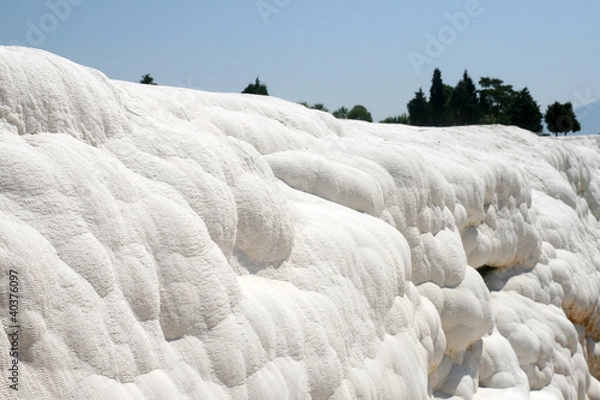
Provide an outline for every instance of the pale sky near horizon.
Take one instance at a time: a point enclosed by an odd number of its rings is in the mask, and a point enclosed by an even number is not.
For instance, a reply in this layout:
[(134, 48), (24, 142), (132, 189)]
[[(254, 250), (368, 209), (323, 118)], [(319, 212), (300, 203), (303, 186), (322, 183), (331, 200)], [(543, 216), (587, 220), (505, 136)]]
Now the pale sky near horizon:
[(377, 120), (406, 111), (406, 104), (420, 87), (428, 94), (433, 68), (440, 68), (445, 83), (455, 86), (465, 68), (476, 82), (484, 75), (499, 78), (518, 89), (527, 86), (544, 113), (548, 103), (571, 101), (575, 107), (600, 99), (600, 28), (600, 1), (526, 0), (520, 2), (505, 0), (392, 1), (326, 0), (207, 0), (203, 1), (117, 0), (4, 0), (0, 6), (0, 45), (18, 44), (45, 49), (74, 61), (100, 70), (113, 79), (137, 81), (143, 73), (150, 73), (159, 84), (222, 92), (239, 92), (257, 76), (268, 85), (270, 94), (287, 100), (323, 103), (332, 111), (341, 106), (365, 105)]

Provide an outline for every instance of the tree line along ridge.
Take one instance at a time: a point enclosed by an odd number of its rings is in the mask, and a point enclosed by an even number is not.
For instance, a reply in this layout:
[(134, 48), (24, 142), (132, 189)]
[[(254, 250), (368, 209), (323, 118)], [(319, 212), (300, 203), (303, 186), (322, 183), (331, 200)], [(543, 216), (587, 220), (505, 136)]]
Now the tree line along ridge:
[[(440, 69), (436, 68), (433, 73), (428, 99), (421, 87), (407, 105), (408, 112), (379, 121), (381, 123), (395, 123), (419, 126), (432, 126), (436, 127), (470, 125), (484, 125), (491, 124), (514, 125), (542, 135), (542, 119), (546, 124), (548, 130), (557, 136), (561, 133), (565, 135), (569, 132), (578, 132), (581, 128), (570, 102), (564, 103), (555, 102), (547, 106), (545, 114), (541, 113), (539, 106), (532, 96), (527, 87), (516, 91), (512, 85), (504, 83), (500, 78), (480, 77), (479, 90), (465, 69), (461, 80), (453, 87), (443, 82)], [(373, 122), (371, 114), (365, 106), (359, 104), (349, 109), (343, 106), (332, 112), (332, 115), (339, 119), (351, 119)], [(269, 96), (267, 85), (257, 77), (254, 82), (249, 84), (241, 93)], [(299, 102), (308, 108), (329, 112), (323, 103), (310, 104), (306, 102)], [(138, 83), (157, 85), (149, 74), (145, 74)]]

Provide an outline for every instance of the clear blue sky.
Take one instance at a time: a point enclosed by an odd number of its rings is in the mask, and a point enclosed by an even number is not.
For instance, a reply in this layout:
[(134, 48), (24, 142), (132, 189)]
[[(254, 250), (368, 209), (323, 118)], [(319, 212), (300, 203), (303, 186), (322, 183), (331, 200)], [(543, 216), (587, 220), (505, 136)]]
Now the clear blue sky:
[[(21, 43), (46, 50), (100, 70), (113, 79), (136, 81), (147, 71), (162, 85), (183, 86), (218, 92), (239, 92), (258, 75), (268, 86), (271, 95), (294, 101), (322, 102), (331, 110), (344, 105), (364, 104), (377, 120), (406, 111), (406, 104), (420, 86), (428, 93), (433, 68), (440, 67), (445, 83), (455, 85), (465, 68), (476, 82), (482, 76), (498, 77), (518, 89), (527, 86), (543, 110), (552, 101), (571, 101), (576, 106), (600, 98), (600, 1), (584, 0), (449, 0), (445, 1), (287, 0), (182, 0), (178, 1), (140, 0), (3, 0), (0, 6), (0, 44)], [(410, 56), (421, 57), (422, 65), (416, 68)], [(437, 45), (429, 43), (428, 34), (442, 41)], [(447, 15), (461, 15), (453, 26)]]

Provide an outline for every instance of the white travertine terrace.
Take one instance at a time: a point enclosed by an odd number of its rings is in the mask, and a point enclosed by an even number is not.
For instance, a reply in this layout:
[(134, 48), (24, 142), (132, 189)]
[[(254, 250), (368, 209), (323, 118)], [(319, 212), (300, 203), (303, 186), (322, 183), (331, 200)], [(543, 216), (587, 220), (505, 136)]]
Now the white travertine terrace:
[[(346, 121), (273, 97), (215, 93), (113, 81), (96, 71), (42, 51), (15, 47), (0, 47), (0, 268), (0, 318), (8, 333), (8, 270), (19, 271), (20, 281), (19, 393), (9, 389), (6, 376), (0, 386), (1, 398), (54, 399), (429, 399), (600, 399), (600, 140), (592, 138), (561, 141), (506, 126), (474, 126), (436, 129)], [(0, 335), (0, 367), (6, 372), (10, 364), (8, 334)]]

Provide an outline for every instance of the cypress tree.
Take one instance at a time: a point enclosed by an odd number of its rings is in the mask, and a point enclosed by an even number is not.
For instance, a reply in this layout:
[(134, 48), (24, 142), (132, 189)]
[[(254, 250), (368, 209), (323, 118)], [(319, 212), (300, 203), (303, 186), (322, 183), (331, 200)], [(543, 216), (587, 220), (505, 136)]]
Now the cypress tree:
[(442, 79), (440, 70), (436, 68), (433, 73), (432, 82), (430, 89), (429, 105), (430, 107), (430, 122), (432, 126), (446, 126), (446, 101), (447, 103), (446, 92)]

